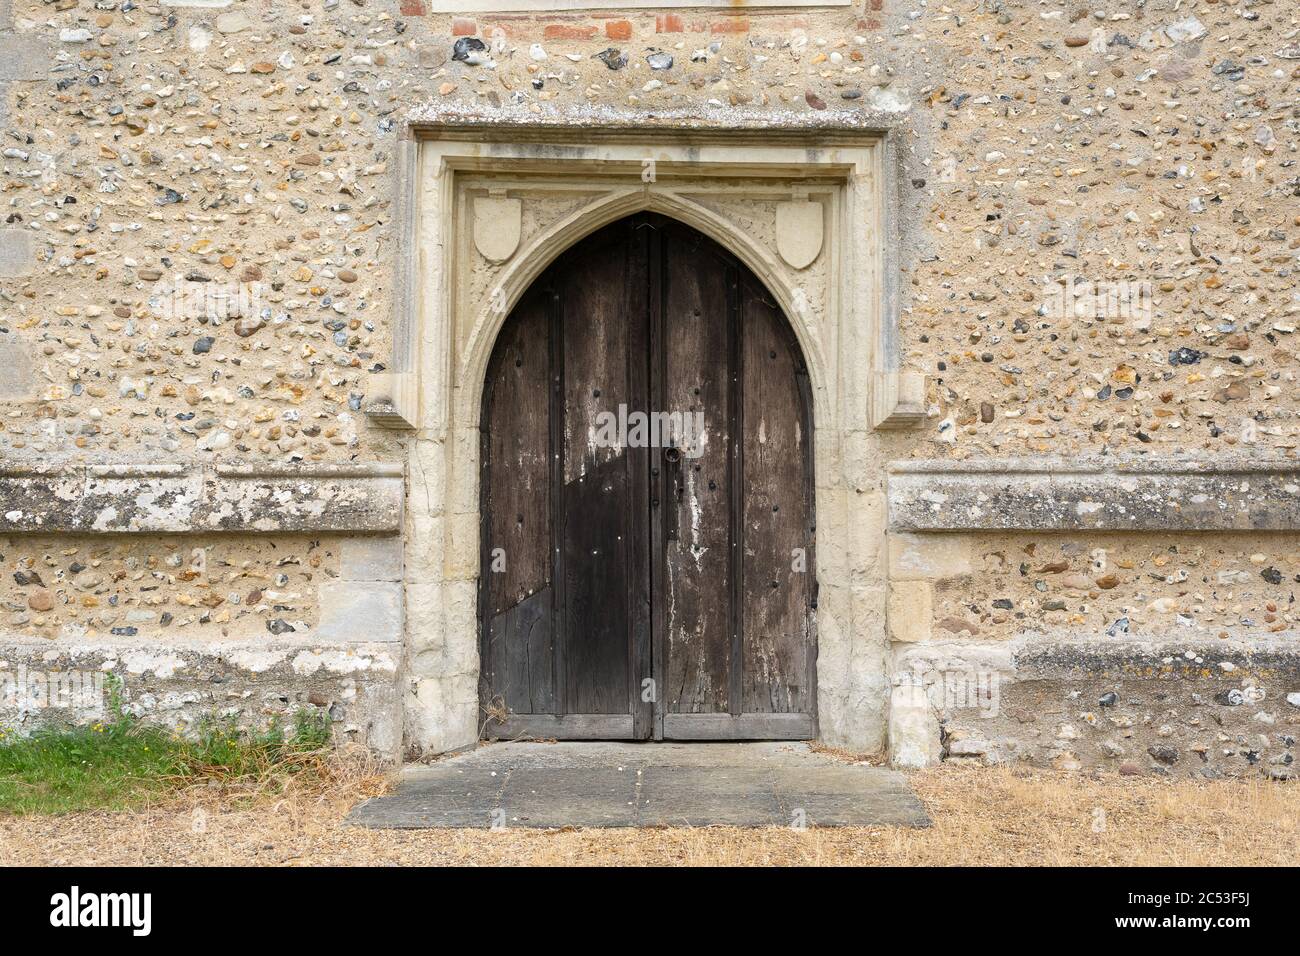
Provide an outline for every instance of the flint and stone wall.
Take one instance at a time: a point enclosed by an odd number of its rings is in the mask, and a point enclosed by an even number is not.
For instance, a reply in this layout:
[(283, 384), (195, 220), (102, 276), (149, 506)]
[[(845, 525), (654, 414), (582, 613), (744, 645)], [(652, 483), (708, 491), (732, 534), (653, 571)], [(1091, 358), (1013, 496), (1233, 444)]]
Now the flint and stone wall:
[(1029, 761), (1071, 770), (1099, 766), (1132, 774), (1153, 772), (1291, 778), (1300, 703), (1300, 657), (1297, 653), (1295, 593), (1300, 584), (1300, 534), (1295, 531), (1300, 490), (1290, 466), (1229, 460), (1210, 463), (988, 461), (973, 465), (897, 465), (890, 478), (890, 624), (894, 653), (895, 753), (914, 766), (945, 759), (990, 763)]
[[(219, 711), (253, 724), (305, 705), (329, 710), (340, 733), (393, 757), (472, 743), (473, 655), (449, 651), (448, 629), (474, 628), (471, 586), (403, 600), (411, 586), (463, 564), (468, 506), (442, 500), (446, 435), (385, 428), (380, 382), (392, 372), (409, 218), (398, 144), (431, 115), (487, 124), (740, 125), (873, 127), (888, 134), (892, 159), (889, 340), (924, 387), (908, 429), (863, 432), (833, 453), (843, 475), (829, 519), (853, 546), (844, 592), (823, 614), (879, 637), (845, 648), (845, 670), (871, 670), (844, 700), (865, 715), (837, 740), (917, 766), (940, 758), (1111, 767), (1130, 773), (1289, 773), (1300, 707), (1294, 602), (1300, 572), (1295, 321), (1300, 313), (1300, 14), (1292, 3), (1151, 0), (1143, 5), (977, 0), (942, 5), (883, 0), (766, 9), (762, 3), (564, 12), (565, 3), (492, 4), (497, 14), (429, 0), (330, 0), (304, 7), (263, 0), (132, 2), (12, 0), (0, 3), (0, 183), (0, 562), (4, 569), (0, 672), (108, 669), (123, 676), (131, 708), (182, 726)], [(1118, 314), (1060, 297), (1072, 282), (1149, 284), (1146, 307)], [(996, 675), (973, 700), (935, 690), (934, 675)], [(0, 707), (0, 722), (22, 729), (86, 714)]]

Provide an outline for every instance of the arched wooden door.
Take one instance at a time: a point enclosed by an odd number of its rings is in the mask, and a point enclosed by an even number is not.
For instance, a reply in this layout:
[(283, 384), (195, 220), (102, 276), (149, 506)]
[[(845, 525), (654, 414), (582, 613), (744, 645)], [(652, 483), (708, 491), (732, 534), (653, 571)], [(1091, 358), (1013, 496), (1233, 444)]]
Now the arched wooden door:
[(564, 739), (795, 739), (815, 736), (814, 528), (811, 399), (806, 369), (785, 316), (751, 272), (705, 235), (661, 215), (641, 214), (603, 228), (563, 254), (525, 295), (501, 331), (486, 377), (482, 423), (480, 630), (485, 737), (543, 736)]

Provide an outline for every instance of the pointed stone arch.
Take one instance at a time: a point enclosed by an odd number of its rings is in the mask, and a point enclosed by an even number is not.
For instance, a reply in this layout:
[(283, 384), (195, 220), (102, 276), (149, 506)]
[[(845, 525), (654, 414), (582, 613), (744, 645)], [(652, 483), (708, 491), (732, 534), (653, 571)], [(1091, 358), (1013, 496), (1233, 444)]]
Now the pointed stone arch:
[(670, 190), (646, 187), (613, 193), (596, 200), (551, 225), (516, 253), (499, 277), (498, 286), (503, 292), (497, 304), (490, 301), (476, 312), (461, 363), (456, 416), (461, 422), (477, 421), (485, 372), (499, 333), (511, 311), (533, 282), (558, 258), (584, 238), (611, 223), (640, 212), (657, 212), (700, 231), (740, 259), (756, 276), (785, 312), (809, 369), (814, 395), (814, 412), (827, 412), (829, 385), (825, 380), (826, 364), (818, 337), (809, 326), (807, 309), (801, 307), (776, 254), (758, 243), (729, 219)]
[[(863, 752), (883, 749), (889, 692), (885, 613), (883, 457), (874, 430), (917, 422), (924, 404), (920, 376), (903, 369), (887, 307), (892, 298), (885, 254), (889, 186), (883, 137), (863, 130), (558, 129), (541, 127), (437, 126), (420, 129), (402, 146), (407, 270), (399, 293), (391, 374), (367, 409), (376, 423), (407, 428), (408, 482), (406, 581), (406, 734), (410, 750), (435, 753), (470, 745), (479, 737), (479, 428), (485, 375), (499, 332), (523, 293), (565, 250), (603, 226), (639, 212), (658, 213), (696, 229), (729, 251), (753, 273), (785, 313), (804, 359), (812, 392), (817, 536), (818, 727), (821, 740)], [(522, 201), (483, 204), (498, 211), (519, 209), (519, 242), (512, 254), (488, 260), (474, 244), (474, 197)], [(808, 203), (822, 205), (821, 234), (780, 243), (774, 232), (782, 202), (799, 208), (782, 220), (817, 225)]]

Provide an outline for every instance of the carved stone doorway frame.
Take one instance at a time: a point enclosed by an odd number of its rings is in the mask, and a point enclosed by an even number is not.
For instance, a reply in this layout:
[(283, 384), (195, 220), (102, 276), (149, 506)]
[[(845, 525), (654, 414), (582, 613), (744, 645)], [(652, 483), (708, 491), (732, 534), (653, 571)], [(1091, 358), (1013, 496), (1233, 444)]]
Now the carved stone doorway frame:
[(859, 129), (702, 129), (678, 127), (575, 127), (457, 123), (413, 125), (401, 146), (401, 269), (391, 370), (368, 410), (376, 424), (409, 430), (406, 524), (406, 738), (412, 752), (435, 753), (472, 745), (480, 735), (477, 582), (479, 567), (479, 421), (484, 375), (498, 331), (523, 293), (554, 259), (580, 238), (616, 220), (645, 209), (675, 218), (712, 237), (746, 264), (781, 304), (800, 343), (812, 383), (818, 548), (818, 712), (822, 741), (866, 753), (883, 749), (889, 695), (886, 605), (884, 469), (876, 430), (909, 426), (924, 416), (924, 379), (902, 369), (892, 308), (893, 280), (887, 248), (895, 177), (888, 135)]

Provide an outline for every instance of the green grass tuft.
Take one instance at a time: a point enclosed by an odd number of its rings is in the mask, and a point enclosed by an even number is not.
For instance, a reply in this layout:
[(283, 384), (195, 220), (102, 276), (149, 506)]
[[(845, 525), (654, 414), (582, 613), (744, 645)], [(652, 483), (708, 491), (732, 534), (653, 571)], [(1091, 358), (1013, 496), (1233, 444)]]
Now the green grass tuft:
[(180, 765), (174, 743), (159, 731), (127, 728), (123, 724), (96, 724), (91, 727), (46, 731), (0, 744), (0, 812), (16, 814), (59, 813), (90, 809), (122, 809), (143, 801), (147, 796), (166, 790)]
[(321, 711), (301, 710), (295, 714), (292, 728), (285, 729), (278, 718), (273, 718), (266, 731), (252, 733), (240, 730), (232, 721), (210, 721), (202, 726), (197, 740), (185, 742), (182, 775), (230, 780), (265, 777), (278, 771), (295, 771), (316, 766), (321, 753), (331, 747), (331, 719)]
[(320, 773), (332, 741), (329, 715), (313, 710), (299, 710), (288, 729), (276, 719), (266, 731), (242, 731), (231, 721), (210, 720), (203, 725), (196, 740), (187, 740), (143, 724), (121, 711), (120, 684), (111, 685), (109, 712), (118, 717), (86, 727), (42, 730), (28, 737), (11, 737), (0, 730), (0, 814), (54, 814), (85, 810), (123, 810), (190, 785), (212, 781), (222, 785), (237, 784), (248, 790), (280, 789), (291, 775)]

